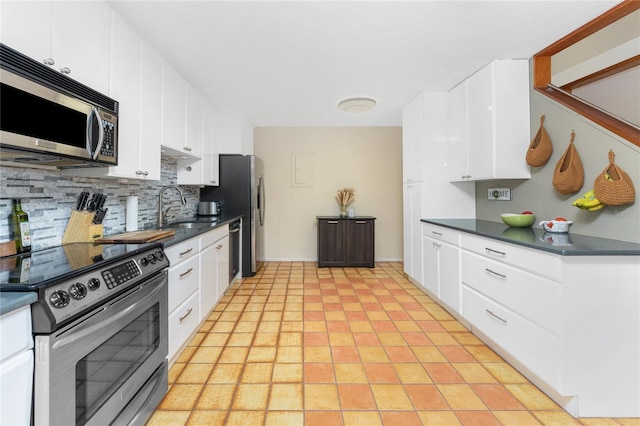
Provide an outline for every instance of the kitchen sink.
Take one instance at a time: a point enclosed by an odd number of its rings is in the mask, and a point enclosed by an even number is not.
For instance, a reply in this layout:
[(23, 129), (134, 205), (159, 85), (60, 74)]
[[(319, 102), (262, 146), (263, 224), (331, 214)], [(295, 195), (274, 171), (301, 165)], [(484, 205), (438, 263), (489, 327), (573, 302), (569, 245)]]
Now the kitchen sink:
[(165, 228), (182, 229), (201, 228), (210, 227), (212, 223), (194, 222), (181, 222), (177, 223), (173, 223), (166, 226), (165, 227)]

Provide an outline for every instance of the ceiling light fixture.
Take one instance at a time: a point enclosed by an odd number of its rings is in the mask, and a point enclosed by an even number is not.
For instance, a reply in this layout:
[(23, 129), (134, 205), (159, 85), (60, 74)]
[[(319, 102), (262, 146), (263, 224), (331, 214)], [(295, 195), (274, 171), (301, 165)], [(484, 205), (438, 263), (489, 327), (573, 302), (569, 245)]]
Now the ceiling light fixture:
[(367, 112), (368, 111), (375, 107), (376, 103), (375, 99), (371, 98), (359, 97), (357, 98), (350, 98), (342, 100), (338, 104), (338, 109), (346, 112), (355, 113)]

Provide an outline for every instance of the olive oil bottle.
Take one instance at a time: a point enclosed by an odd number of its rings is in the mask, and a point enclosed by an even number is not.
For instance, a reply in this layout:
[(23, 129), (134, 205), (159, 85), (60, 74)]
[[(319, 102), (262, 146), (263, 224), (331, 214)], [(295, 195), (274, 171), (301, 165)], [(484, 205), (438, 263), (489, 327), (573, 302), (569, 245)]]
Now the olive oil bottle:
[(12, 215), (14, 238), (16, 245), (16, 249), (18, 253), (23, 253), (31, 251), (31, 238), (28, 214), (22, 210), (20, 199), (14, 199), (14, 205)]

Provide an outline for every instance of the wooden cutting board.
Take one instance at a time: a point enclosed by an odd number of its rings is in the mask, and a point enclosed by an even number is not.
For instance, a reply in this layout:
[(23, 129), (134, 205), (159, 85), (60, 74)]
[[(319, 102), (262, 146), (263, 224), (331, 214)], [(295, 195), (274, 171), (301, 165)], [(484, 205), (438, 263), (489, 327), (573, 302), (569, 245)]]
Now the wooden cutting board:
[(175, 230), (145, 230), (141, 231), (133, 231), (104, 237), (95, 240), (96, 243), (143, 243), (155, 241), (164, 238), (175, 235)]

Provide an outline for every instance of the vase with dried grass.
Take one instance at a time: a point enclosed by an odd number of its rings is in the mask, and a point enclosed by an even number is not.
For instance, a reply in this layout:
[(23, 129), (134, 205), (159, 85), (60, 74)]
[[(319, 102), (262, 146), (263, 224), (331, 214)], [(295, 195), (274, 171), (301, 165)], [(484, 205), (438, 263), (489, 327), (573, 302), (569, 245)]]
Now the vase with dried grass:
[(336, 195), (336, 199), (339, 205), (340, 209), (340, 217), (347, 217), (347, 206), (355, 200), (355, 189), (351, 188), (342, 188), (337, 191)]

